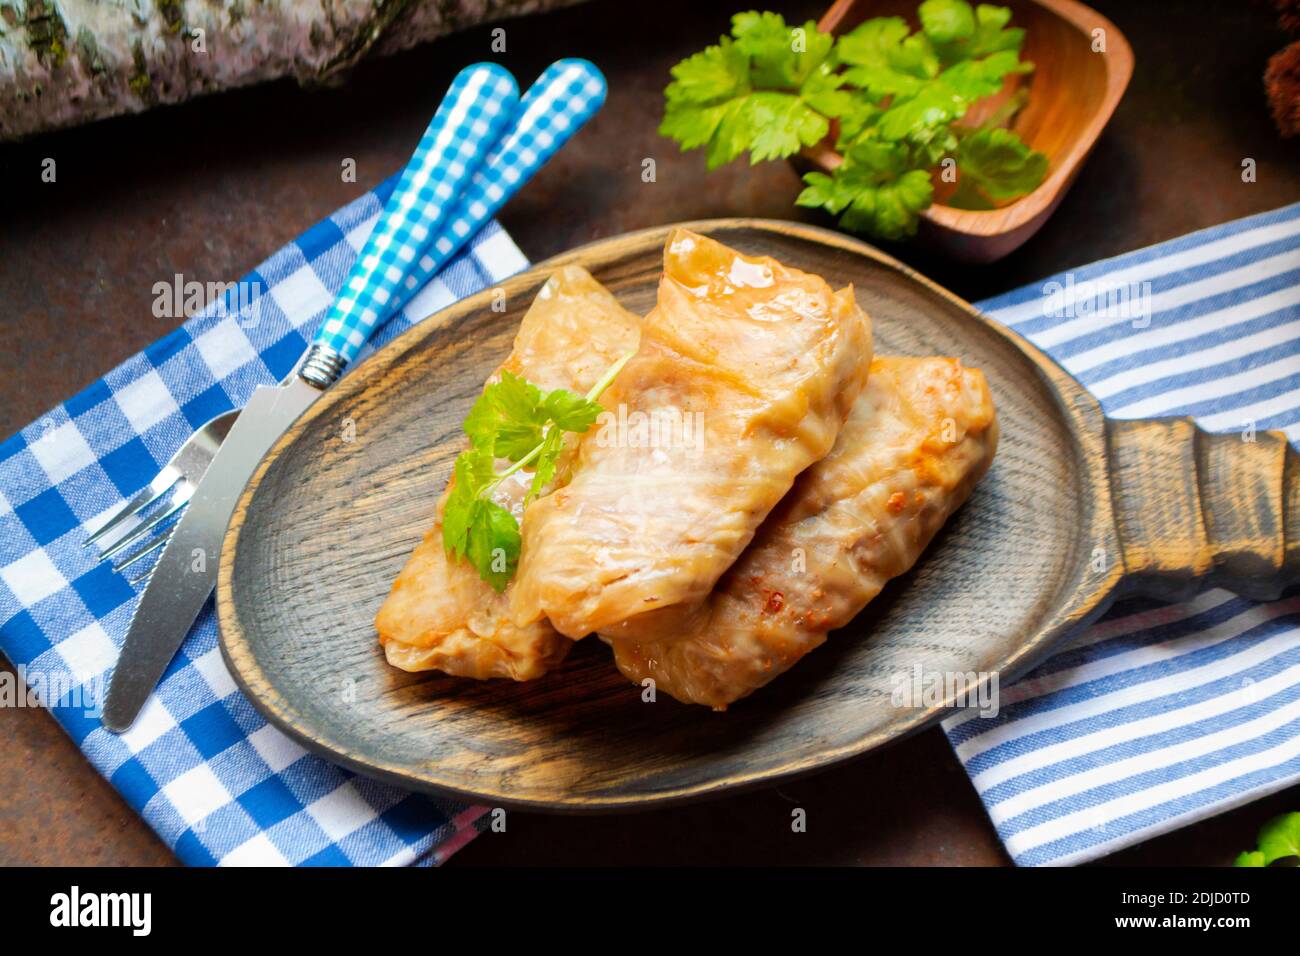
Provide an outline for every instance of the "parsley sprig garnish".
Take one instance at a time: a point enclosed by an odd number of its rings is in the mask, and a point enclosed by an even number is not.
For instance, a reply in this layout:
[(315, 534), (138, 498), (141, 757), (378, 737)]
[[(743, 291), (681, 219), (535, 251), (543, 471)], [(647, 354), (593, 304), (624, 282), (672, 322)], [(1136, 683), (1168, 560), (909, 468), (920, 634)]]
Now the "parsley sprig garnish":
[(1300, 866), (1300, 812), (1291, 812), (1273, 818), (1266, 822), (1259, 832), (1257, 850), (1244, 852), (1237, 857), (1234, 865), (1238, 867), (1267, 867), (1280, 860)]
[[(565, 433), (584, 433), (594, 424), (603, 409), (596, 401), (634, 353), (629, 353), (616, 362), (584, 396), (562, 388), (546, 392), (506, 370), (497, 382), (488, 385), (471, 409), (462, 427), (472, 443), (455, 461), (453, 484), (442, 515), (443, 547), (452, 559), (466, 558), (496, 591), (502, 592), (514, 574), (520, 553), (521, 537), (518, 521), (510, 511), (491, 499), (499, 484), (527, 467), (534, 471), (525, 502), (537, 498), (554, 479)], [(512, 462), (503, 471), (496, 471), (499, 458)]]
[(678, 141), (683, 149), (705, 148), (710, 170), (749, 152), (751, 163), (790, 156), (821, 141), (838, 124), (836, 148), (845, 161), (831, 173), (809, 172), (797, 203), (838, 214), (842, 227), (888, 239), (904, 238), (915, 231), (918, 214), (933, 202), (931, 171), (950, 159), (958, 177), (956, 193), (946, 202), (965, 208), (988, 208), (1034, 190), (1047, 173), (1047, 156), (1028, 147), (1013, 132), (999, 127), (1025, 102), (1021, 95), (979, 129), (959, 124), (973, 104), (1000, 91), (1008, 74), (1030, 72), (1032, 64), (1019, 60), (1024, 30), (1009, 27), (1010, 9), (983, 4), (973, 8), (966, 0), (927, 0), (918, 7), (921, 29), (913, 34), (902, 17), (874, 18), (838, 38), (818, 31), (814, 22), (789, 27), (778, 13), (746, 12), (733, 16), (731, 36), (674, 66), (661, 133)]

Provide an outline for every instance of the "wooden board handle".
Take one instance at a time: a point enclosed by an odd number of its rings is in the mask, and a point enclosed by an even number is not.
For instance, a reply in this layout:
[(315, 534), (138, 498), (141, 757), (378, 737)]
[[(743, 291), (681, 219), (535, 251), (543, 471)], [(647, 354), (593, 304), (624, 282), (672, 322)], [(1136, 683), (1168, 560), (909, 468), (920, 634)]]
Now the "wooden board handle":
[(1220, 586), (1252, 599), (1274, 599), (1300, 575), (1300, 458), (1281, 431), (1208, 433), (1187, 417), (1106, 422), (1112, 494), (1128, 589), (1167, 600), (1184, 600), (1209, 587)]

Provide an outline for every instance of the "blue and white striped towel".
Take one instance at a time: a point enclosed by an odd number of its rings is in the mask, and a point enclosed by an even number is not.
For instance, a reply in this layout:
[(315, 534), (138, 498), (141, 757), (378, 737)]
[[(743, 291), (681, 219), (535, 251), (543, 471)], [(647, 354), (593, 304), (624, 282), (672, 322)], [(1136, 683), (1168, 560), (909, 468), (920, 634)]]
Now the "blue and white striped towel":
[[(1082, 863), (1300, 782), (1300, 597), (1260, 604), (1217, 589), (1182, 605), (1126, 600), (1001, 695), (1001, 711), (991, 720), (966, 711), (944, 722), (944, 728), (1015, 863), (1028, 866)], [(1107, 414), (1117, 419), (1190, 414), (1211, 431), (1282, 428), (1294, 444), (1300, 436), (1300, 204), (1230, 223), (1065, 273), (980, 304), (987, 313), (1045, 349), (1099, 398)]]
[[(114, 508), (146, 485), (195, 427), (222, 411), (243, 405), (257, 385), (275, 383), (293, 368), (350, 268), (395, 183), (395, 177), (300, 236), (257, 268), (227, 297), (0, 445), (0, 648), (36, 694), (0, 678), (0, 705), (46, 705), (94, 765), (187, 864), (368, 865), (440, 862), (475, 835), (484, 809), (413, 795), (353, 775), (311, 755), (267, 724), (235, 687), (221, 659), (210, 601), (134, 728), (119, 738), (99, 726), (105, 678), (122, 643), (144, 575), (128, 570), (136, 583), (97, 561), (81, 540)], [(373, 349), (438, 309), (521, 270), (528, 263), (506, 233), (493, 221), (375, 337)]]

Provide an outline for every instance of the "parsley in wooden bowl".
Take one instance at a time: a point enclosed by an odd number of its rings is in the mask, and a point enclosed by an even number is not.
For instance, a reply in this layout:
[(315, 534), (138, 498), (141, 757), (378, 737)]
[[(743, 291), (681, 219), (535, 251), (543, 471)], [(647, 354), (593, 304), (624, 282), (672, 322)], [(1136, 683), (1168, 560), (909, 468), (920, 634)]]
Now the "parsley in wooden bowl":
[(687, 149), (705, 148), (710, 169), (748, 153), (751, 162), (792, 157), (808, 171), (797, 204), (827, 210), (847, 230), (878, 239), (897, 240), (915, 236), (955, 258), (988, 262), (1008, 254), (1035, 233), (1063, 196), (1122, 95), (1132, 71), (1132, 53), (1120, 32), (1099, 14), (1072, 0), (1041, 0), (972, 6), (964, 0), (926, 0), (922, 4), (839, 0), (818, 23), (788, 24), (776, 13), (745, 12), (733, 17), (731, 35), (673, 67), (661, 132)]

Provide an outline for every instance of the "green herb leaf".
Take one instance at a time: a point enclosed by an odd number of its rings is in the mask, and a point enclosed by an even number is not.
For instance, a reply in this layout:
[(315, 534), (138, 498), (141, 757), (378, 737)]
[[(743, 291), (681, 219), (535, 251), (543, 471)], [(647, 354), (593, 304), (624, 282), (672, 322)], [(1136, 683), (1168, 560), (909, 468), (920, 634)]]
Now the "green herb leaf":
[(489, 450), (482, 448), (472, 448), (460, 454), (455, 462), (452, 486), (444, 507), (442, 523), (444, 549), (455, 558), (463, 557), (467, 551), (469, 530), (475, 514), (475, 504), (479, 490), (490, 481), (495, 474), (495, 464), (493, 456)]
[[(752, 11), (733, 16), (731, 36), (673, 67), (661, 132), (677, 140), (683, 149), (704, 148), (709, 169), (749, 153), (751, 163), (789, 156), (824, 139), (835, 124), (837, 149), (846, 159), (833, 173), (809, 173), (796, 204), (827, 209), (847, 228), (893, 239), (913, 234), (919, 212), (932, 202), (931, 169), (955, 159), (963, 173), (954, 202), (985, 209), (1034, 189), (1046, 174), (1046, 159), (1005, 131), (971, 133), (959, 124), (973, 104), (1001, 91), (1008, 75), (1033, 70), (1018, 58), (1025, 31), (1010, 27), (1010, 9), (958, 0), (924, 0), (918, 11), (922, 30), (912, 33), (903, 17), (872, 18), (835, 40), (810, 23), (793, 28), (778, 14)], [(1009, 121), (1026, 100), (1023, 89), (1003, 102), (989, 128)]]
[(1012, 14), (1010, 8), (980, 3), (976, 9), (976, 29), (967, 55), (975, 58), (1002, 51), (1010, 51), (1018, 53), (1022, 47), (1025, 34), (1024, 28), (1007, 28)]
[(829, 133), (829, 123), (826, 118), (809, 107), (797, 96), (773, 92), (756, 92), (749, 96), (741, 113), (745, 127), (742, 135), (748, 140), (751, 163), (793, 155), (805, 146), (815, 145)]
[[(847, 80), (843, 74), (833, 72), (832, 66), (824, 61), (818, 68), (809, 75), (800, 88), (799, 97), (812, 108), (828, 117), (842, 117), (854, 111), (862, 101), (853, 92), (841, 89)], [(862, 103), (867, 109), (876, 109), (870, 103)]]
[(676, 65), (671, 71), (674, 80), (666, 89), (666, 111), (659, 132), (678, 141), (685, 150), (709, 145), (710, 169), (744, 152), (742, 143), (739, 149), (723, 148), (714, 142), (723, 121), (749, 93), (749, 58), (731, 39), (723, 37), (718, 46), (709, 47)]
[(733, 17), (733, 35), (676, 65), (672, 70), (673, 81), (666, 90), (666, 109), (659, 133), (677, 140), (684, 150), (705, 147), (708, 168), (712, 169), (749, 152), (752, 163), (786, 157), (823, 139), (829, 131), (828, 116), (803, 99), (803, 88), (806, 83), (809, 100), (818, 102), (823, 109), (847, 108), (847, 102), (835, 96), (840, 81), (822, 66), (832, 48), (833, 38), (818, 31), (813, 21), (792, 29), (778, 14), (750, 12)]
[(714, 106), (670, 109), (659, 131), (678, 140), (684, 149), (706, 146), (707, 165), (709, 170), (734, 160), (749, 150), (752, 162), (791, 156), (804, 146), (814, 145), (829, 132), (829, 121), (803, 102), (797, 95), (775, 92), (757, 92)]
[(518, 523), (511, 513), (493, 501), (476, 499), (469, 529), (466, 557), (478, 569), (481, 578), (492, 586), (498, 593), (504, 590), (516, 569), (521, 546), (521, 537)]
[(944, 71), (938, 78), (957, 95), (970, 102), (998, 93), (1003, 87), (1007, 75), (1032, 72), (1032, 64), (1020, 61), (1017, 54), (1012, 51), (1001, 51), (977, 60), (967, 60), (955, 64)]
[(865, 189), (858, 193), (841, 217), (840, 223), (849, 230), (868, 232), (886, 239), (895, 240), (909, 237), (915, 233), (918, 213), (931, 205), (933, 189), (929, 174), (922, 170), (910, 170), (892, 182), (882, 184), (874, 189)]
[(1263, 855), (1265, 867), (1277, 860), (1290, 857), (1300, 857), (1300, 812), (1292, 812), (1274, 818), (1266, 823), (1259, 833), (1258, 848)]
[(849, 66), (844, 74), (846, 82), (863, 90), (875, 103), (888, 96), (912, 96), (921, 90), (927, 81), (936, 76), (939, 70), (939, 63), (925, 37), (920, 35), (909, 37), (907, 25), (900, 17), (870, 19), (836, 41), (835, 56), (838, 61)]
[(965, 0), (926, 0), (918, 10), (924, 35), (930, 40), (944, 67), (963, 60), (975, 59), (1003, 51), (1018, 53), (1023, 42), (1024, 30), (1016, 28), (1005, 28), (1011, 17), (1010, 8), (981, 4), (975, 9)]
[[(541, 410), (542, 393), (537, 387), (508, 371), (503, 371), (499, 380), (487, 386), (467, 416), (463, 428), (473, 444), (492, 450), (492, 440), (499, 439), (505, 426), (538, 426), (546, 419)], [(496, 453), (498, 457), (512, 457), (505, 449), (498, 447)]]
[(542, 408), (547, 418), (564, 431), (583, 433), (596, 421), (602, 410), (601, 406), (595, 401), (573, 392), (563, 389), (557, 389), (548, 393), (542, 403)]
[(822, 206), (832, 213), (841, 215), (840, 224), (848, 229), (868, 232), (886, 239), (900, 239), (914, 234), (918, 213), (931, 203), (933, 190), (929, 174), (923, 170), (907, 170), (908, 150), (904, 145), (868, 139), (855, 145), (831, 177), (821, 173), (809, 173), (804, 178), (807, 187), (798, 198), (798, 204), (806, 206)]
[(494, 453), (496, 457), (506, 459), (512, 462), (517, 462), (530, 452), (543, 440), (544, 434), (541, 423), (531, 422), (504, 422), (499, 425), (494, 444)]
[(751, 12), (736, 14), (732, 20), (732, 33), (739, 47), (750, 58), (750, 81), (753, 86), (763, 88), (791, 88), (800, 86), (831, 52), (834, 41), (831, 35), (819, 32), (815, 22), (809, 21), (801, 27), (787, 26), (781, 14)]
[(974, 36), (976, 23), (975, 12), (965, 0), (927, 0), (918, 7), (918, 16), (921, 22), (923, 31), (927, 38), (937, 46), (942, 47), (968, 40)]
[(877, 127), (880, 136), (887, 140), (896, 141), (908, 138), (926, 138), (940, 127), (945, 127), (963, 116), (969, 103), (945, 83), (938, 82), (927, 85), (916, 95), (890, 106), (880, 117)]
[(1267, 867), (1279, 860), (1294, 858), (1300, 859), (1300, 812), (1291, 812), (1274, 818), (1266, 822), (1258, 834), (1258, 849), (1241, 853), (1234, 862), (1235, 867)]
[(711, 46), (674, 66), (671, 71), (674, 80), (665, 91), (669, 105), (711, 105), (750, 92), (748, 55), (728, 37), (721, 37), (718, 46)]
[(969, 201), (972, 192), (996, 203), (1026, 194), (1040, 185), (1048, 169), (1047, 157), (1025, 145), (1013, 131), (997, 128), (980, 130), (961, 139), (956, 152), (959, 176), (958, 201), (965, 197)]
[(546, 487), (551, 484), (555, 477), (559, 455), (563, 445), (563, 432), (558, 429), (551, 429), (542, 443), (542, 449), (537, 460), (533, 479), (527, 496), (528, 502), (540, 496)]
[[(554, 480), (566, 433), (585, 433), (603, 411), (596, 400), (630, 358), (630, 353), (614, 364), (586, 397), (561, 388), (547, 392), (505, 370), (498, 381), (487, 385), (463, 424), (472, 444), (455, 461), (452, 483), (442, 513), (442, 535), (445, 552), (455, 560), (466, 559), (478, 570), (480, 577), (500, 593), (515, 573), (521, 546), (519, 523), (511, 512), (491, 499), (500, 482), (528, 466), (534, 471), (527, 498), (528, 502), (540, 495)], [(496, 469), (498, 459), (506, 459), (514, 464), (499, 473)]]

